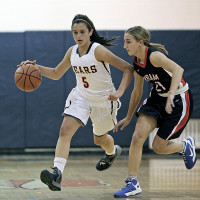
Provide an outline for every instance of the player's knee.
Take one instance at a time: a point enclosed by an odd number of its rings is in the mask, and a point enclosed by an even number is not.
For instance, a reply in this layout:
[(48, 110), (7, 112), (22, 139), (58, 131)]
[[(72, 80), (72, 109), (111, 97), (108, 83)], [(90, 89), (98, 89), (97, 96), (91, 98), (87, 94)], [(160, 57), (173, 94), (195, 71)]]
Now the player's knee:
[(71, 138), (72, 136), (70, 135), (73, 135), (69, 133), (71, 133), (71, 127), (70, 126), (66, 124), (62, 124), (61, 128), (60, 129), (60, 137), (67, 137)]
[(134, 133), (132, 138), (131, 145), (135, 146), (139, 146), (143, 145), (144, 141), (144, 139), (142, 135), (143, 134), (138, 134)]
[(104, 142), (103, 136), (98, 136), (100, 137), (95, 136), (94, 139), (95, 146), (96, 145), (100, 146), (103, 145), (105, 141)]
[(164, 146), (162, 145), (157, 144), (159, 143), (153, 142), (152, 147), (153, 151), (158, 154), (163, 154), (164, 152)]

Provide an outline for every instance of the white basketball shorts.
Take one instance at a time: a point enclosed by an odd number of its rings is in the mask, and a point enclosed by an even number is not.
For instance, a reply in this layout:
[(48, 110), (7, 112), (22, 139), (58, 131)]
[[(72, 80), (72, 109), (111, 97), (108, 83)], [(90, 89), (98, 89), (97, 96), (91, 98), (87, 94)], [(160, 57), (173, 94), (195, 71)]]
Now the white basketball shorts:
[(74, 88), (70, 93), (67, 98), (64, 110), (63, 115), (67, 115), (75, 118), (81, 121), (84, 127), (84, 125), (86, 125), (89, 118), (90, 116), (93, 126), (93, 133), (97, 136), (101, 136), (103, 135), (114, 128), (114, 126), (117, 122), (116, 118), (118, 109), (121, 107), (121, 103), (119, 100), (115, 101), (105, 100), (101, 101), (95, 100), (97, 101), (88, 101)]

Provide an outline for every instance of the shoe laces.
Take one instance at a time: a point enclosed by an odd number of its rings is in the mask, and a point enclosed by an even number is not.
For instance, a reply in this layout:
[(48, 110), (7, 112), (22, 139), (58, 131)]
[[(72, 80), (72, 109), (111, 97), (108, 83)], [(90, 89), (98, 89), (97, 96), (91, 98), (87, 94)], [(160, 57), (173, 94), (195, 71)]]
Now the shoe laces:
[(51, 167), (49, 168), (53, 169), (53, 174), (58, 174), (58, 168), (56, 167)]
[(61, 181), (62, 175), (60, 171), (57, 167), (52, 167), (50, 168), (54, 170), (53, 171), (52, 175), (55, 182), (60, 182)]
[(182, 154), (184, 162), (187, 163), (187, 159), (185, 153)]
[(131, 184), (133, 182), (129, 179), (127, 179), (124, 181), (128, 184)]
[(110, 160), (108, 156), (106, 155), (105, 157), (101, 159), (100, 164), (100, 165), (104, 165), (108, 163), (109, 164), (110, 164)]
[(121, 190), (126, 189), (128, 188), (129, 190), (129, 186), (130, 184), (134, 186), (132, 183), (133, 182), (129, 179), (126, 179), (125, 181), (126, 185), (122, 188), (123, 189)]
[(181, 153), (183, 158), (184, 162), (187, 163), (187, 160), (184, 148), (185, 148), (185, 144), (186, 145), (184, 141), (183, 146), (183, 152)]

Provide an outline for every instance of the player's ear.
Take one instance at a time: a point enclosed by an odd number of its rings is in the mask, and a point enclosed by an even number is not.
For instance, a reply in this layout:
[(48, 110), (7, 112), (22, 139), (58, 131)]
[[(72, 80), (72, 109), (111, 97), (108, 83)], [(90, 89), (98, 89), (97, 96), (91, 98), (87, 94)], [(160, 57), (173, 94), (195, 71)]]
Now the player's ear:
[(143, 39), (142, 41), (141, 39), (139, 42), (140, 45), (143, 45), (144, 43)]
[(93, 29), (91, 29), (89, 33), (89, 36), (92, 36), (93, 32)]

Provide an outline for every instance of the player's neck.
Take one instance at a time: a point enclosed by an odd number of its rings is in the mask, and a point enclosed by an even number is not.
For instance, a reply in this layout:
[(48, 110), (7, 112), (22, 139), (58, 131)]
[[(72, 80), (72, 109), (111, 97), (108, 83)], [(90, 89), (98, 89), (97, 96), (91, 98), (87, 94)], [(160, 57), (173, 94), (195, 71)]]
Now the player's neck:
[(80, 57), (86, 54), (90, 46), (91, 42), (87, 43), (87, 44), (82, 46), (78, 46), (78, 50), (79, 54)]
[(137, 59), (137, 62), (141, 64), (144, 64), (146, 53), (146, 46), (142, 46), (140, 50), (139, 52), (138, 50), (138, 55), (136, 55)]

